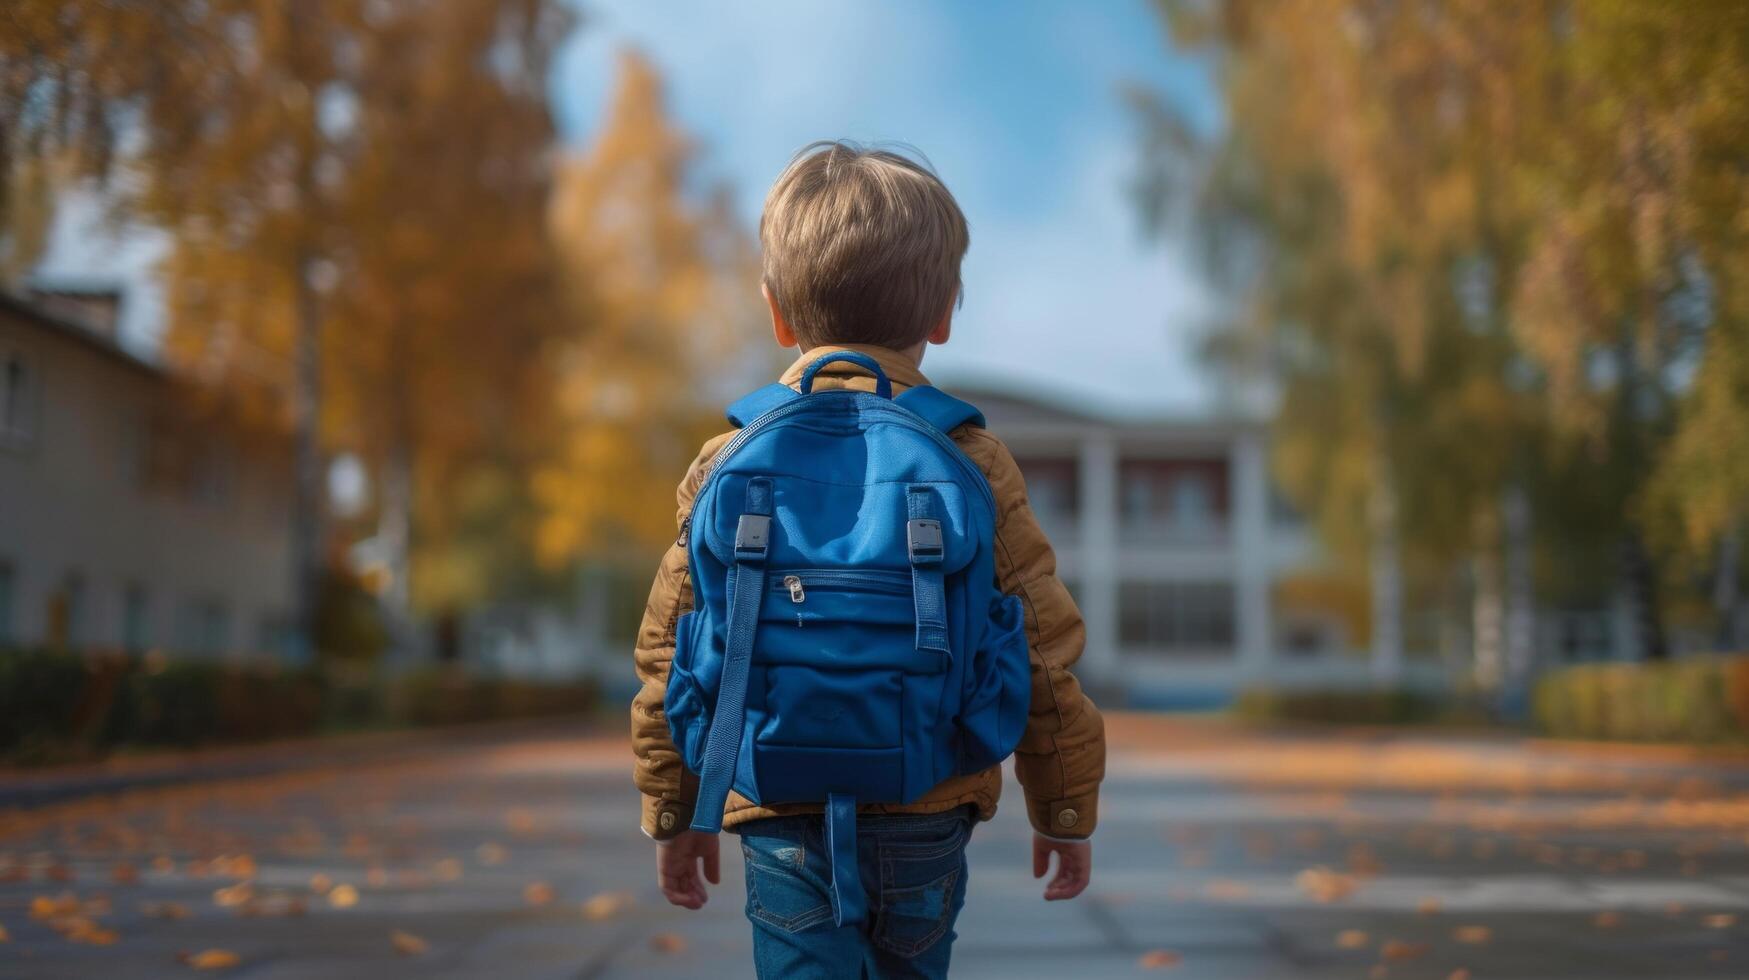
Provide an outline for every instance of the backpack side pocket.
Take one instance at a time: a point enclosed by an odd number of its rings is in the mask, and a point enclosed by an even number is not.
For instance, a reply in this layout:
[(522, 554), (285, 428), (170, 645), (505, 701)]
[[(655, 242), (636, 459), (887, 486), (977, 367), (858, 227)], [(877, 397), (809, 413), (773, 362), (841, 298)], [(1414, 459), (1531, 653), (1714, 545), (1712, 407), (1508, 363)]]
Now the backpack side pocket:
[(696, 610), (679, 616), (675, 630), (676, 642), (664, 698), (664, 710), (672, 739), (688, 769), (697, 772), (702, 761), (703, 747), (709, 720), (705, 711), (705, 702), (691, 668), (698, 629), (703, 619)]
[(1028, 641), (1021, 598), (1011, 595), (999, 595), (994, 599), (984, 637), (968, 671), (960, 718), (960, 773), (976, 772), (1002, 761), (1013, 751), (1023, 733), (1030, 705), (1030, 669)]

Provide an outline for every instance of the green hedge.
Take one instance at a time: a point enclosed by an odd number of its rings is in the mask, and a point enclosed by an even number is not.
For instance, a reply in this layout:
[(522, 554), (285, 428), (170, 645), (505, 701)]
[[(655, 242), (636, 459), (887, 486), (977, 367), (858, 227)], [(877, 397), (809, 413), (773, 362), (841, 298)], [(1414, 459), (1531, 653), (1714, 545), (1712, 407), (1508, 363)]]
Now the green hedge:
[(336, 669), (329, 672), (121, 655), (84, 655), (40, 649), (0, 651), (0, 758), (23, 764), (97, 757), (119, 746), (176, 746), (244, 742), (313, 734), (326, 729), (406, 724), (429, 725), (577, 713), (592, 705), (596, 691), (584, 683), (548, 684), (473, 677), (457, 670), (422, 669), (385, 682), (366, 672)]
[(1443, 720), (1449, 713), (1448, 707), (1442, 700), (1418, 692), (1402, 689), (1321, 689), (1287, 690), (1258, 688), (1243, 691), (1233, 705), (1233, 713), (1241, 719), (1258, 722), (1377, 724), (1412, 724)]
[(1652, 663), (1614, 663), (1577, 666), (1549, 673), (1539, 680), (1533, 695), (1533, 713), (1539, 729), (1554, 736), (1642, 741), (1729, 742), (1749, 739), (1749, 655), (1689, 659)]

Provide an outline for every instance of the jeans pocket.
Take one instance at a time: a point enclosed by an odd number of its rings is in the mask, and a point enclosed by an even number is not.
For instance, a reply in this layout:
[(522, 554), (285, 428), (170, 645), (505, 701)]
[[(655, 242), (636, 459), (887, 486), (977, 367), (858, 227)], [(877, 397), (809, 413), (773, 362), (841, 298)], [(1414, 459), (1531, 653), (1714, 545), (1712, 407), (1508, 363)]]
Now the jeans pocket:
[(915, 957), (937, 943), (948, 932), (958, 908), (963, 867), (955, 867), (939, 878), (916, 887), (882, 889), (879, 913), (873, 936), (875, 944), (887, 951), (903, 957)]
[(806, 849), (801, 835), (742, 833), (742, 844), (745, 863), (748, 917), (786, 932), (800, 932), (833, 920), (830, 896), (822, 881), (808, 869)]
[(925, 832), (903, 831), (880, 840), (881, 890), (878, 914), (872, 937), (876, 945), (899, 956), (916, 957), (946, 936), (962, 903), (965, 867), (964, 852), (970, 829), (966, 819), (950, 819), (945, 828), (933, 827)]

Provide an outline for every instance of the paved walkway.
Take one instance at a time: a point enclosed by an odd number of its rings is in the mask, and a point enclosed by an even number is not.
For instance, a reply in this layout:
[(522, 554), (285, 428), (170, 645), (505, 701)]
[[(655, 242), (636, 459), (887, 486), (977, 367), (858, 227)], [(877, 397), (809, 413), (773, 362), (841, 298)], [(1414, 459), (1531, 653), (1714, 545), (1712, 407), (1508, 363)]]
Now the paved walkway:
[[(1111, 773), (1095, 849), (1095, 885), (1079, 901), (1046, 905), (1028, 871), (1028, 830), (1017, 805), (975, 832), (969, 905), (959, 924), (957, 977), (1414, 978), (1681, 978), (1749, 976), (1749, 766), (1676, 754), (1592, 750), (1503, 739), (1243, 734), (1215, 725), (1141, 717), (1114, 717)], [(257, 773), (0, 813), (0, 977), (191, 976), (196, 966), (236, 962), (221, 975), (241, 977), (736, 977), (750, 975), (738, 858), (725, 860), (726, 879), (701, 914), (666, 907), (653, 887), (651, 847), (637, 832), (623, 741), (551, 730), (432, 742), (423, 750), (348, 754), (314, 769)]]

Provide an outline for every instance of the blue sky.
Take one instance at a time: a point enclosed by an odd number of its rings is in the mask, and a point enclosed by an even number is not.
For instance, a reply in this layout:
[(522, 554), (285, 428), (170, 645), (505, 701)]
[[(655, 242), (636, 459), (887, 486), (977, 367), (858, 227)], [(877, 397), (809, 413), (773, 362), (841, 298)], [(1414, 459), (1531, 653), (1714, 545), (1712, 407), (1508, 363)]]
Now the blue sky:
[(667, 79), (670, 111), (702, 145), (704, 177), (728, 182), (751, 229), (769, 183), (797, 148), (820, 137), (903, 141), (921, 149), (957, 196), (972, 225), (972, 246), (964, 268), (966, 297), (951, 344), (931, 351), (925, 368), (941, 380), (1008, 379), (1050, 386), (1061, 395), (1131, 411), (1192, 411), (1206, 407), (1211, 395), (1191, 351), (1211, 304), (1174, 243), (1147, 242), (1126, 194), (1139, 143), (1133, 117), (1120, 98), (1121, 85), (1134, 82), (1160, 92), (1206, 129), (1218, 125), (1218, 98), (1207, 66), (1174, 53), (1146, 0), (1055, 2), (744, 0), (734, 3), (584, 0), (582, 28), (560, 55), (553, 84), (561, 128), (571, 142), (585, 143), (606, 107), (616, 51), (630, 45), (650, 59)]

